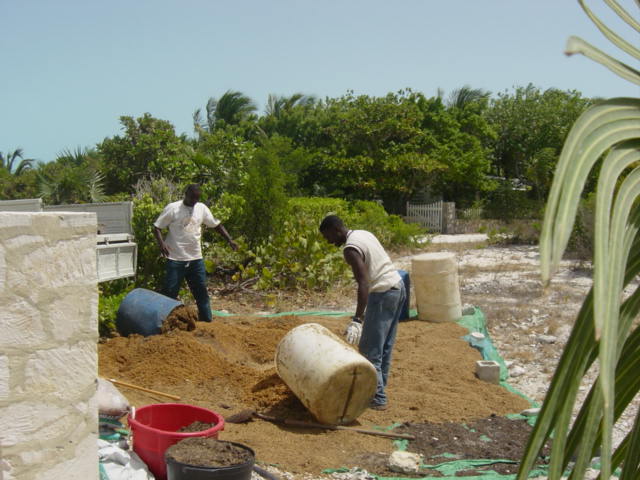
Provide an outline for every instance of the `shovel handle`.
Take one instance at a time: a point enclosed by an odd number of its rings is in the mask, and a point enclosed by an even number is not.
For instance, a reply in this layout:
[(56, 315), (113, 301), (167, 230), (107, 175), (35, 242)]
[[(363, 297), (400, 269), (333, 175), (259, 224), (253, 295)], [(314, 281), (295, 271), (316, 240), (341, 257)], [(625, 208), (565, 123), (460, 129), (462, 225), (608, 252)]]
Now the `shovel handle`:
[(281, 423), (286, 425), (304, 428), (313, 428), (333, 430), (343, 430), (366, 434), (385, 437), (412, 440), (415, 440), (415, 436), (407, 434), (403, 434), (381, 431), (337, 425), (328, 425), (312, 422), (308, 422), (297, 420), (274, 417), (255, 412), (255, 416), (261, 419), (277, 423)]
[(177, 396), (150, 389), (136, 385), (114, 379), (109, 379), (109, 381), (117, 385), (134, 389), (166, 397), (175, 400), (180, 400), (182, 397)]

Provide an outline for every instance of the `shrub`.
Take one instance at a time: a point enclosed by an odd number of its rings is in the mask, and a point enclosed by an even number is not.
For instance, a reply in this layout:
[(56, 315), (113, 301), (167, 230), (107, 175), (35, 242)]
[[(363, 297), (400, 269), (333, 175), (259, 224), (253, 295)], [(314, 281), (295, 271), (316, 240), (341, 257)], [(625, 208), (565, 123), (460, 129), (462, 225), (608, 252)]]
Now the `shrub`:
[(595, 219), (595, 195), (591, 194), (587, 198), (580, 201), (574, 225), (567, 248), (568, 253), (581, 260), (587, 260), (589, 261), (593, 259), (593, 244), (595, 227), (594, 223)]
[(129, 292), (131, 288), (125, 290), (117, 294), (110, 295), (106, 295), (101, 286), (100, 290), (99, 301), (99, 308), (98, 323), (100, 336), (108, 336), (116, 327), (115, 322), (118, 309), (123, 299)]
[(498, 188), (489, 194), (484, 210), (485, 218), (499, 219), (505, 221), (510, 221), (516, 219), (537, 219), (541, 218), (541, 213), (544, 203), (540, 201), (529, 198), (529, 192), (522, 190), (514, 190), (509, 182), (502, 182)]
[(280, 166), (276, 146), (267, 144), (256, 151), (249, 164), (247, 172), (247, 180), (240, 191), (242, 197), (244, 201), (244, 207), (241, 213), (241, 223), (243, 231), (250, 245), (255, 246), (267, 239), (271, 233), (278, 229), (286, 216), (288, 204), (285, 189), (286, 178)]
[(326, 289), (348, 278), (349, 267), (342, 259), (341, 251), (326, 242), (318, 230), (321, 220), (328, 214), (336, 214), (342, 217), (348, 227), (367, 229), (376, 235), (382, 243), (389, 247), (412, 244), (414, 237), (423, 231), (418, 226), (405, 224), (399, 217), (387, 214), (381, 206), (374, 202), (361, 202), (349, 203), (340, 199), (316, 198), (295, 198), (289, 200), (289, 214), (286, 221), (266, 239), (247, 251), (245, 260), (233, 277), (235, 281), (255, 280), (258, 289), (291, 288)]

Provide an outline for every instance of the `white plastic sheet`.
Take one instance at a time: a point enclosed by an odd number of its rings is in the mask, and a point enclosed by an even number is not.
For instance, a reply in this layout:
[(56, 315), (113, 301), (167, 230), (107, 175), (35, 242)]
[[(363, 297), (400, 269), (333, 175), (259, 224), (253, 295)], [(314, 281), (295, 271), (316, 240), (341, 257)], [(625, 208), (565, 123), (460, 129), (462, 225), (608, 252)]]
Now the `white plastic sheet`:
[(99, 461), (109, 480), (155, 480), (155, 477), (149, 471), (146, 465), (134, 451), (126, 451), (113, 444), (103, 440), (98, 440), (98, 445)]

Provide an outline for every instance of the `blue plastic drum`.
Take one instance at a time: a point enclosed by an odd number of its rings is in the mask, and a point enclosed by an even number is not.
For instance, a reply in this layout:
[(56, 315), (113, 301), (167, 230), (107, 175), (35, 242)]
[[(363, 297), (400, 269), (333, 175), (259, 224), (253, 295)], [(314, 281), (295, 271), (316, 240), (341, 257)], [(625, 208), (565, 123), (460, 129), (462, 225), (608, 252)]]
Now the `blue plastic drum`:
[(131, 291), (124, 299), (120, 305), (116, 318), (116, 326), (119, 333), (123, 336), (127, 336), (133, 334), (139, 334), (145, 336), (155, 335), (161, 333), (161, 328), (162, 324), (169, 314), (177, 307), (184, 304), (179, 301), (153, 291), (141, 288), (138, 288)]

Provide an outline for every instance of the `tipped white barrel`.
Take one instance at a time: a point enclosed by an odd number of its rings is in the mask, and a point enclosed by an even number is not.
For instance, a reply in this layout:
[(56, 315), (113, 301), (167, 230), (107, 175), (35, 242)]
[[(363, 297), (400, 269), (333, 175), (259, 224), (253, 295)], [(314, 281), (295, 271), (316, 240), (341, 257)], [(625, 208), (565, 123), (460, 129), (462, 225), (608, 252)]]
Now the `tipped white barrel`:
[(411, 274), (414, 286), (419, 320), (438, 322), (456, 321), (462, 316), (457, 265), (455, 254), (448, 252), (438, 252), (418, 255), (412, 258), (412, 269)]
[(287, 385), (319, 422), (327, 424), (344, 424), (355, 420), (368, 406), (376, 390), (377, 380), (375, 368), (368, 360), (323, 326), (313, 323), (298, 326), (287, 333), (278, 345), (275, 358), (277, 373)]

